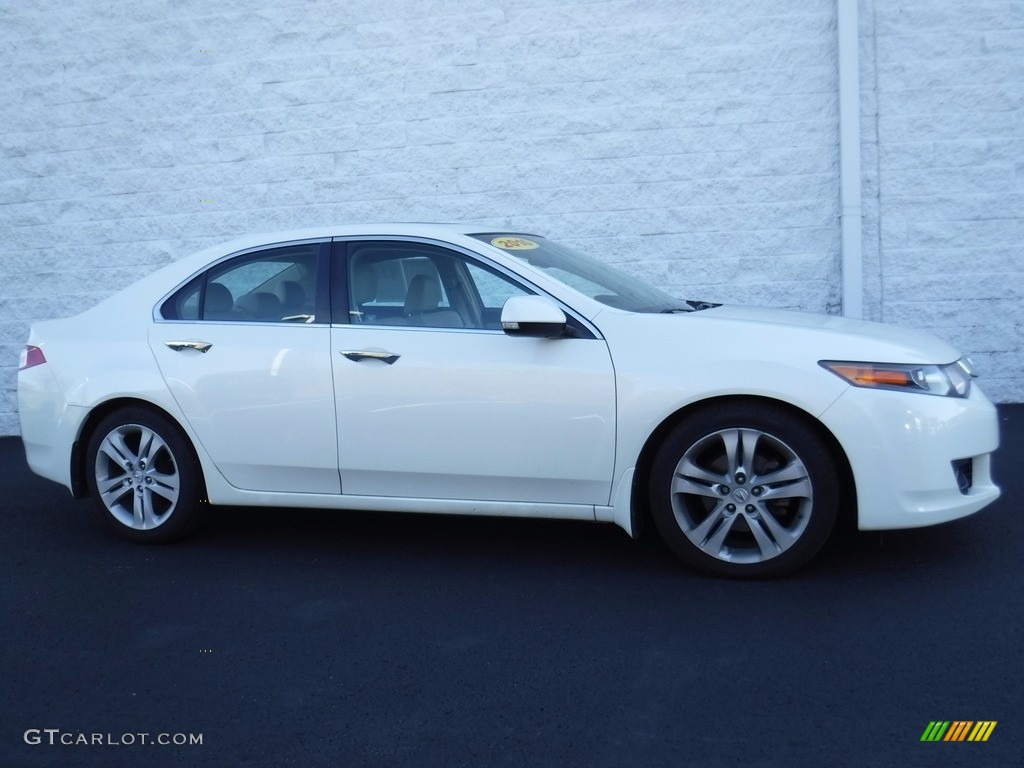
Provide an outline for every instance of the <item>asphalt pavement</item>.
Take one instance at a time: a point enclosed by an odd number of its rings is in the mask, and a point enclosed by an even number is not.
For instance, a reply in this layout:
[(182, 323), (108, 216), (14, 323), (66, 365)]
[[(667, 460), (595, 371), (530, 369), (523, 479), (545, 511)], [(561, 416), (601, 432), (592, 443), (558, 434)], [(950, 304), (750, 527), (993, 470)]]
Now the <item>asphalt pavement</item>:
[[(1024, 642), (1024, 405), (1000, 407), (1003, 445), (994, 462), (1003, 495), (998, 503), (971, 518), (924, 530), (840, 535), (812, 566), (789, 578), (764, 583), (715, 580), (689, 571), (656, 544), (637, 544), (613, 526), (551, 521), (284, 510), (211, 508), (205, 531), (180, 544), (153, 548), (115, 541), (93, 520), (90, 505), (28, 472), (18, 438), (0, 438), (0, 612), (0, 724), (0, 766), (446, 766), (701, 766), (1021, 766), (1024, 762)], [(987, 742), (920, 741), (932, 721), (996, 721)]]

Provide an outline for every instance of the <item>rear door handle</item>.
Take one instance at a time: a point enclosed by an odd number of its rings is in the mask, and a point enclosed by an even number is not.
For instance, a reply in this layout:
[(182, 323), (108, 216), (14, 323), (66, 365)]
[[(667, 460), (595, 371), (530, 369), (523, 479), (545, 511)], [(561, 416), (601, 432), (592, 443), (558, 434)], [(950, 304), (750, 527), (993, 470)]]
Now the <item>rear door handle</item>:
[(212, 343), (197, 341), (164, 341), (165, 345), (171, 349), (177, 351), (182, 351), (186, 349), (192, 349), (204, 353), (208, 352), (213, 347)]
[(384, 351), (376, 351), (362, 350), (360, 351), (340, 351), (340, 353), (348, 359), (357, 362), (366, 359), (380, 360), (390, 365), (394, 364), (400, 357), (401, 355)]

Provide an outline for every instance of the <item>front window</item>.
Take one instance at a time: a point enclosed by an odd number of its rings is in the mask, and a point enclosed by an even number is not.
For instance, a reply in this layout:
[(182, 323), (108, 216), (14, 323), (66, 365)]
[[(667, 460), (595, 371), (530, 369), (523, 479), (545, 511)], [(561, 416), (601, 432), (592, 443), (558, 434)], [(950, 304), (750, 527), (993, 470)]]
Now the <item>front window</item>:
[(355, 241), (348, 245), (348, 322), (353, 324), (494, 330), (501, 330), (500, 315), (505, 301), (512, 296), (528, 295), (529, 291), (491, 268), (453, 251), (428, 244), (411, 242)]
[(566, 285), (596, 301), (615, 308), (644, 313), (686, 311), (703, 307), (695, 303), (685, 302), (595, 259), (579, 253), (565, 246), (535, 235), (488, 233), (472, 236), (502, 250), (507, 254), (542, 270)]

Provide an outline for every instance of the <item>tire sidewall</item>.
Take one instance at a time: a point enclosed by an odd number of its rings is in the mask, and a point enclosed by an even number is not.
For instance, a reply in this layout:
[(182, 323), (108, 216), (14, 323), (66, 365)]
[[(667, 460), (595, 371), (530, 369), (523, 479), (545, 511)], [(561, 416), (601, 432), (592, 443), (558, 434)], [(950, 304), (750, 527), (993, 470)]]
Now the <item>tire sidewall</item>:
[[(706, 573), (735, 578), (761, 578), (782, 575), (805, 565), (824, 545), (836, 521), (839, 504), (839, 474), (828, 444), (798, 415), (776, 406), (750, 403), (729, 403), (710, 407), (685, 419), (670, 431), (657, 453), (650, 473), (648, 490), (651, 515), (656, 527), (670, 549), (686, 563)], [(797, 542), (777, 556), (757, 563), (730, 563), (706, 554), (690, 541), (676, 520), (669, 490), (678, 461), (699, 440), (716, 432), (733, 428), (748, 428), (758, 430), (774, 437), (787, 445), (807, 468), (813, 491), (812, 506), (807, 526)]]

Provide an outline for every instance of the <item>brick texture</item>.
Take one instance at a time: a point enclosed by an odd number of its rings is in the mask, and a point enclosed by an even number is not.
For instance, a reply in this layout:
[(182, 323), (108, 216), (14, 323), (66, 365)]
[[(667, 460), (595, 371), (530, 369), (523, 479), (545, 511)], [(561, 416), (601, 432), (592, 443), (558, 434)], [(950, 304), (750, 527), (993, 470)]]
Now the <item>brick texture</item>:
[(869, 1), (862, 3), (861, 37), (864, 141), (874, 157), (865, 156), (865, 213), (865, 263), (869, 273), (866, 305), (883, 321), (931, 330), (970, 352), (982, 371), (984, 390), (997, 401), (1024, 401), (1024, 78), (1024, 3), (998, 0), (922, 2)]
[[(33, 320), (73, 314), (172, 259), (241, 233), (340, 222), (399, 220), (464, 221), (545, 232), (688, 297), (836, 312), (839, 306), (837, 20), (833, 1), (575, 0), (352, 0), (346, 3), (147, 0), (125, 5), (76, 0), (0, 4), (0, 266), (0, 434), (17, 434), (15, 357)], [(1021, 399), (1021, 238), (1024, 215), (1021, 2), (865, 3), (861, 9), (866, 295), (871, 316), (934, 329), (978, 355), (998, 399)]]

